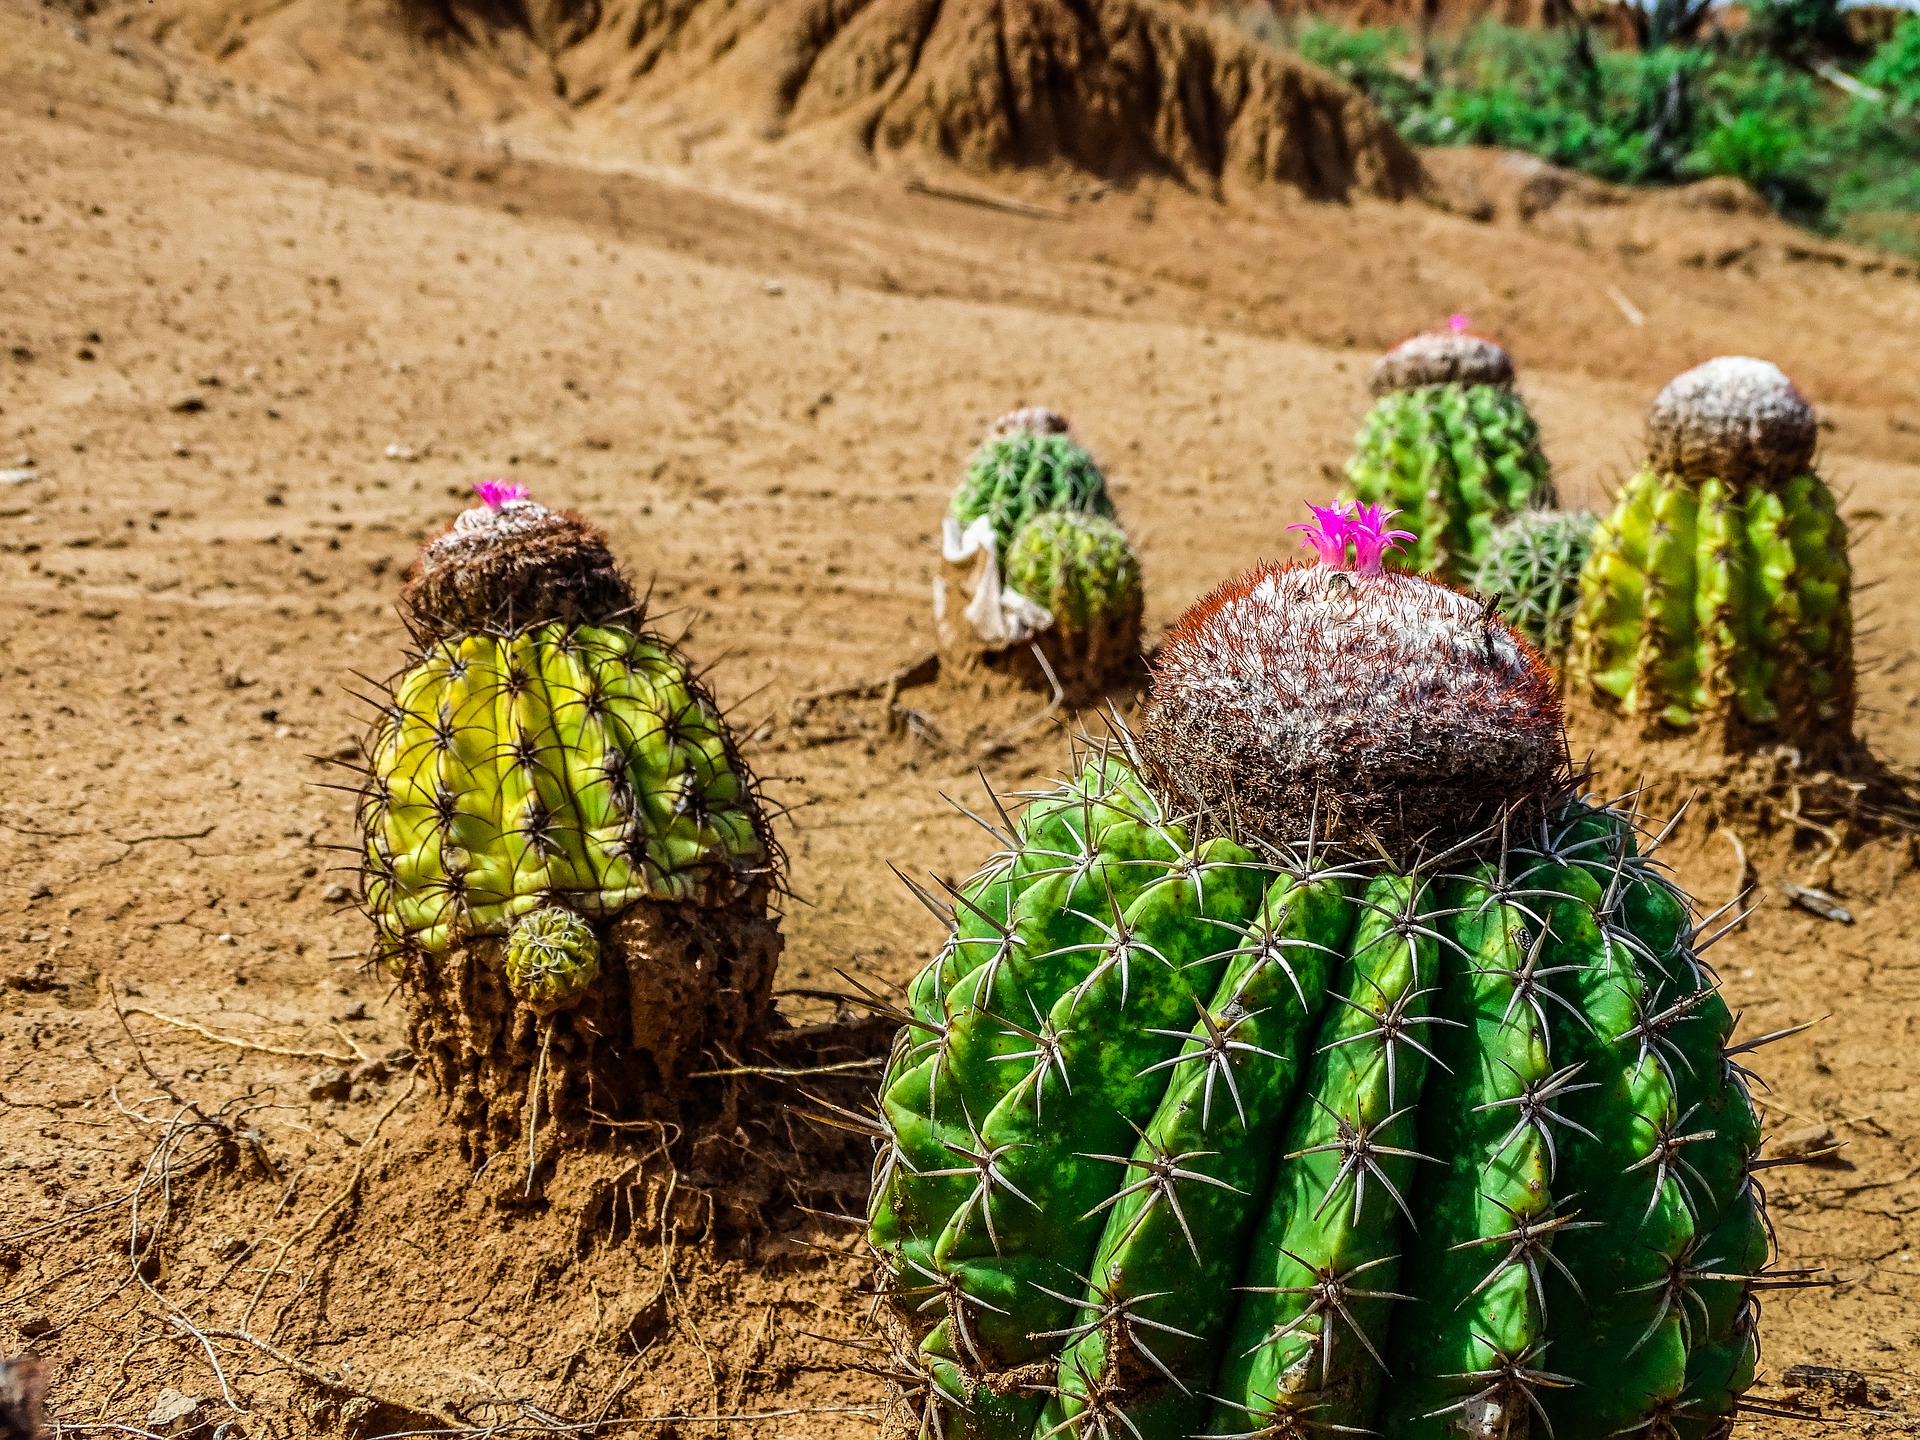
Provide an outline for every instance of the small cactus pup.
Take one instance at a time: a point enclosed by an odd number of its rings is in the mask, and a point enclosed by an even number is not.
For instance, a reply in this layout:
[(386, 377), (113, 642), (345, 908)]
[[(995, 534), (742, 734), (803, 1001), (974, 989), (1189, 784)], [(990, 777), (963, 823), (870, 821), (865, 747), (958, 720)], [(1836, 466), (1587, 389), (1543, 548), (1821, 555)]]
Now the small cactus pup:
[(1579, 579), (1588, 557), (1598, 518), (1591, 513), (1533, 509), (1514, 516), (1493, 532), (1486, 557), (1472, 575), (1471, 586), (1497, 603), (1500, 614), (1556, 667), (1564, 664), (1579, 594)]
[(1116, 520), (1104, 478), (1088, 452), (1069, 436), (1066, 419), (1050, 409), (1031, 407), (1002, 416), (971, 460), (943, 523), (943, 572), (935, 579), (935, 617), (944, 661), (962, 674), (982, 665), (1005, 669), (1041, 688), (1059, 687), (1076, 694), (1095, 693), (1137, 657), (1143, 600), (1138, 556)]
[(1373, 366), (1369, 385), (1376, 398), (1355, 440), (1355, 453), (1346, 467), (1347, 493), (1362, 501), (1400, 507), (1416, 537), (1393, 561), (1395, 567), (1452, 580), (1466, 580), (1488, 556), (1494, 529), (1514, 513), (1557, 504), (1547, 460), (1539, 446), (1537, 424), (1514, 389), (1512, 360), (1502, 346), (1470, 332), (1468, 317), (1455, 314), (1446, 330), (1416, 335), (1380, 358)]
[(1532, 647), (1475, 597), (1380, 565), (1402, 536), (1379, 507), (1335, 506), (1305, 529), (1319, 563), (1262, 566), (1201, 600), (1162, 646), (1142, 730), (1091, 750), (1075, 775), (994, 824), (996, 859), (952, 894), (949, 940), (909, 987), (879, 1097), (868, 1234), (896, 1382), (894, 1425), (932, 1440), (1127, 1440), (1374, 1433), (1390, 1440), (1591, 1440), (1642, 1432), (1721, 1438), (1755, 1367), (1755, 1293), (1768, 1260), (1754, 1110), (1693, 916), (1624, 813), (1573, 793), (1553, 683)]
[(1789, 378), (1769, 362), (1722, 356), (1682, 374), (1662, 390), (1649, 413), (1647, 465), (1627, 483), (1594, 539), (1574, 623), (1570, 668), (1574, 683), (1603, 705), (1661, 727), (1707, 734), (1734, 750), (1785, 742), (1819, 755), (1850, 741), (1855, 699), (1850, 567), (1846, 531), (1831, 490), (1812, 469), (1817, 433), (1814, 411)]
[(365, 748), (370, 761), (359, 808), (366, 906), (376, 926), (375, 951), (401, 979), (414, 1051), (445, 1095), (474, 1157), (588, 1130), (592, 1121), (676, 1115), (686, 1073), (708, 1054), (749, 1042), (768, 1019), (781, 936), (767, 906), (779, 879), (778, 859), (753, 783), (714, 702), (677, 649), (647, 630), (643, 613), (600, 533), (576, 515), (536, 504), (518, 487), (484, 482), (479, 503), (426, 543), (405, 584), (401, 604), (421, 651), (396, 678)]

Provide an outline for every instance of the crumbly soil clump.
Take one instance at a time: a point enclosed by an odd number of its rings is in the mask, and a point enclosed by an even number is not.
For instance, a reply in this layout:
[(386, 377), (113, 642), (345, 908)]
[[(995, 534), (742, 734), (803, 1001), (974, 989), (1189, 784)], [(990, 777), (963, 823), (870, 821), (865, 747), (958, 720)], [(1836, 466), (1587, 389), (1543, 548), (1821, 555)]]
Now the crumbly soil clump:
[(688, 1079), (693, 1069), (727, 1067), (766, 1033), (773, 1016), (771, 995), (783, 941), (763, 891), (756, 896), (717, 907), (639, 902), (601, 928), (599, 976), (577, 1003), (545, 1018), (513, 996), (504, 975), (505, 938), (475, 937), (439, 954), (416, 950), (405, 956), (401, 987), (408, 1003), (410, 1048), (428, 1069), (474, 1164), (514, 1147), (550, 1150), (568, 1137), (590, 1136), (596, 1124), (622, 1125), (646, 1119), (698, 1122), (716, 1088)]

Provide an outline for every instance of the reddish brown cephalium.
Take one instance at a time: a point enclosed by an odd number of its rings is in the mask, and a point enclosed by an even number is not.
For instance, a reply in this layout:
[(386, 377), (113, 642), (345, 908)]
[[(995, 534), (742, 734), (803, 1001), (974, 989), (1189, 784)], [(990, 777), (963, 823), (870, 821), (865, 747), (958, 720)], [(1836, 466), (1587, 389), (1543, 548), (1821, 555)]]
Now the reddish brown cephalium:
[(1401, 390), (1451, 383), (1467, 385), (1511, 385), (1514, 374), (1509, 352), (1490, 339), (1465, 329), (1451, 329), (1417, 334), (1400, 343), (1374, 363), (1369, 376), (1370, 391), (1377, 397)]
[(1211, 813), (1220, 828), (1275, 844), (1298, 844), (1309, 834), (1384, 845), (1397, 855), (1448, 843), (1559, 792), (1568, 771), (1561, 710), (1548, 667), (1533, 648), (1478, 599), (1427, 579), (1398, 573), (1360, 574), (1311, 565), (1265, 565), (1220, 587), (1183, 615), (1161, 648), (1142, 736), (1147, 757), (1179, 804)]
[(402, 589), (401, 604), (423, 641), (470, 633), (509, 633), (550, 620), (592, 625), (631, 614), (637, 602), (599, 530), (573, 512), (551, 510), (519, 495), (469, 508), (424, 545)]

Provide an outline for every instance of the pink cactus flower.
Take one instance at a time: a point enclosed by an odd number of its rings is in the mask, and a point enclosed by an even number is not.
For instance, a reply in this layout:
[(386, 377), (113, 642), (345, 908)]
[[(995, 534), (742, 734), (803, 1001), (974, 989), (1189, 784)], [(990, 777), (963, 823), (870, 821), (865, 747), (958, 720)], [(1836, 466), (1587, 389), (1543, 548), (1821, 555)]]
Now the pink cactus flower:
[(1354, 553), (1354, 569), (1361, 574), (1377, 574), (1381, 572), (1386, 551), (1401, 549), (1406, 542), (1416, 539), (1414, 532), (1387, 528), (1391, 519), (1403, 512), (1374, 504), (1353, 504), (1346, 517), (1345, 539), (1352, 541)]
[(1470, 316), (1458, 312), (1451, 315), (1448, 321), (1449, 328), (1453, 334), (1462, 334), (1468, 331), (1471, 326)]
[(509, 502), (527, 499), (526, 487), (522, 484), (490, 479), (474, 483), (473, 488), (483, 503), (496, 512)]
[(1330, 569), (1343, 570), (1347, 568), (1347, 544), (1350, 537), (1350, 514), (1356, 502), (1338, 501), (1331, 507), (1308, 506), (1314, 521), (1287, 526), (1287, 530), (1301, 532), (1303, 547), (1314, 550), (1320, 564)]

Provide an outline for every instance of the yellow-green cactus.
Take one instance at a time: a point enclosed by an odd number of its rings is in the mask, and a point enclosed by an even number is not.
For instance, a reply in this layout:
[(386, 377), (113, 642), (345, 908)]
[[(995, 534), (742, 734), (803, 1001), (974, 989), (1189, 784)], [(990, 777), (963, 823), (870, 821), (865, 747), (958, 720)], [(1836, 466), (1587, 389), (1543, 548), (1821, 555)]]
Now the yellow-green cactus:
[(1744, 736), (1812, 743), (1850, 734), (1854, 700), (1850, 566), (1845, 527), (1830, 489), (1810, 468), (1817, 434), (1812, 409), (1785, 375), (1764, 361), (1727, 356), (1679, 376), (1662, 393), (1649, 417), (1650, 459), (1628, 483), (1596, 535), (1581, 580), (1569, 665), (1574, 681), (1625, 712), (1683, 729), (1713, 719)]
[(374, 742), (361, 820), (366, 833), (366, 899), (388, 947), (441, 950), (462, 939), (507, 933), (513, 918), (557, 902), (588, 917), (608, 918), (638, 900), (717, 904), (767, 867), (768, 854), (757, 811), (713, 704), (692, 681), (685, 662), (660, 640), (620, 627), (570, 626), (556, 621), (506, 637), (482, 634), (439, 640), (402, 676)]
[(544, 1116), (549, 1127), (586, 1128), (587, 1119), (676, 1114), (686, 1070), (710, 1048), (739, 1049), (767, 1024), (780, 938), (767, 901), (779, 878), (777, 855), (750, 776), (712, 699), (675, 647), (651, 633), (601, 534), (577, 516), (534, 504), (519, 487), (486, 483), (481, 501), (425, 545), (402, 591), (403, 612), (423, 650), (393, 682), (370, 735), (359, 807), (364, 898), (375, 929), (374, 951), (403, 982), (412, 1047), (442, 1089), (473, 1153), (490, 1155), (518, 1141), (525, 1117)]
[(583, 994), (598, 976), (599, 944), (591, 926), (578, 913), (556, 906), (549, 906), (524, 915), (511, 926), (504, 962), (506, 978), (514, 993), (537, 1012), (544, 1014), (559, 1010)]

